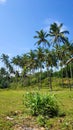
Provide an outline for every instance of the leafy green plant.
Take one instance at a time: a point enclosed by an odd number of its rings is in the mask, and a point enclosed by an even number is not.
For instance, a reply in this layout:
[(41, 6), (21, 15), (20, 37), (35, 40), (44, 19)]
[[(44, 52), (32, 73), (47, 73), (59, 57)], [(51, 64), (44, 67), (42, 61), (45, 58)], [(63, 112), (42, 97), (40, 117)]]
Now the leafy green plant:
[(30, 111), (32, 115), (36, 116), (41, 115), (47, 117), (45, 116), (49, 117), (53, 117), (58, 115), (59, 109), (57, 102), (54, 95), (46, 94), (44, 94), (44, 95), (37, 92), (30, 92), (26, 94), (25, 97), (25, 102), (24, 102), (26, 107), (29, 108)]
[(46, 122), (46, 118), (44, 116), (40, 115), (37, 117), (37, 123), (41, 126), (45, 127)]

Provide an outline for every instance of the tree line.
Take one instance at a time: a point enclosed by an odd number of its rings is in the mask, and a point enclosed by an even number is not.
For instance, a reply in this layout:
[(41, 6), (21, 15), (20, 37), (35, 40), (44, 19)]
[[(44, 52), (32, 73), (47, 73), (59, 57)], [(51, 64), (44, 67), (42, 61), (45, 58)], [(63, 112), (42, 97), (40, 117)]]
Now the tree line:
[[(51, 90), (52, 90), (52, 77), (55, 76), (56, 78), (59, 74), (62, 79), (62, 86), (64, 85), (63, 82), (63, 78), (66, 77), (71, 78), (72, 80), (73, 74), (73, 68), (72, 61), (71, 59), (71, 63), (67, 64), (67, 61), (72, 58), (73, 58), (73, 43), (71, 42), (70, 41), (67, 35), (69, 34), (69, 31), (63, 29), (63, 24), (58, 24), (54, 22), (54, 23), (51, 24), (49, 29), (48, 31), (44, 31), (43, 29), (39, 31), (36, 31), (36, 35), (34, 37), (36, 40), (36, 44), (35, 42), (36, 49), (30, 51), (21, 55), (16, 55), (18, 56), (13, 57), (10, 59), (8, 55), (4, 54), (3, 53), (0, 57), (0, 60), (4, 63), (5, 67), (1, 67), (0, 70), (0, 88), (9, 88), (11, 83), (16, 83), (16, 87), (17, 85), (17, 83), (22, 84), (22, 86), (28, 86), (33, 84), (31, 83), (34, 82), (39, 84), (37, 84), (39, 88), (42, 86), (42, 81), (43, 77), (48, 79), (48, 84)], [(34, 81), (31, 82), (31, 78)], [(35, 77), (35, 80), (34, 79), (33, 77)]]

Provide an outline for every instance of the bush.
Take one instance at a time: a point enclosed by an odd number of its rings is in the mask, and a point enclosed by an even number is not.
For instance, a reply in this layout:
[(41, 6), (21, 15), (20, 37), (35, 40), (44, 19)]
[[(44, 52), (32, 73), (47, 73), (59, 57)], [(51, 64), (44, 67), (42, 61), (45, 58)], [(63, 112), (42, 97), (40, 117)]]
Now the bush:
[(37, 122), (40, 126), (45, 127), (46, 121), (47, 121), (45, 117), (41, 115), (40, 114), (37, 118)]
[(0, 88), (3, 89), (11, 87), (10, 86), (10, 81), (7, 80), (5, 76), (4, 79), (3, 77), (1, 81), (0, 79)]
[(24, 102), (26, 107), (29, 108), (30, 111), (32, 115), (36, 116), (41, 115), (47, 117), (52, 117), (57, 116), (59, 111), (59, 106), (58, 108), (57, 102), (54, 96), (55, 95), (44, 94), (46, 95), (39, 94), (38, 92), (34, 93), (36, 92), (30, 92), (26, 94), (25, 97), (25, 102)]

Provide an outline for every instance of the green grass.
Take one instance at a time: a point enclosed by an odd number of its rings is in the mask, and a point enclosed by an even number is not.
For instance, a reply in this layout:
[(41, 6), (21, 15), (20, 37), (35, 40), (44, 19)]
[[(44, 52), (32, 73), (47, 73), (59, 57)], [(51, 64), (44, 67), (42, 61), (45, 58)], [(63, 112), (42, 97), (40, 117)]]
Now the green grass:
[[(32, 91), (32, 89), (30, 90), (31, 89), (26, 89), (24, 90), (0, 90), (0, 130), (13, 130), (13, 126), (15, 126), (17, 124), (22, 124), (24, 119), (29, 115), (28, 111), (27, 110), (24, 106), (23, 101), (24, 97), (23, 95), (28, 91)], [(42, 93), (53, 93), (57, 99), (58, 103), (60, 107), (60, 111), (65, 112), (66, 114), (66, 116), (62, 117), (57, 117), (49, 119), (46, 123), (46, 127), (47, 127), (51, 130), (73, 130), (73, 89), (71, 92), (70, 90), (66, 88), (63, 91), (63, 89), (59, 91), (53, 91), (51, 92), (47, 89), (49, 88), (43, 88), (39, 91)], [(12, 120), (13, 121), (7, 120), (7, 116), (8, 116), (12, 118), (14, 119)], [(34, 89), (33, 91), (38, 91)], [(17, 114), (14, 112), (17, 111)]]
[(6, 113), (10, 111), (14, 111), (20, 109), (21, 111), (23, 107), (22, 102), (24, 91), (15, 91), (10, 90), (6, 91), (0, 91), (0, 114)]

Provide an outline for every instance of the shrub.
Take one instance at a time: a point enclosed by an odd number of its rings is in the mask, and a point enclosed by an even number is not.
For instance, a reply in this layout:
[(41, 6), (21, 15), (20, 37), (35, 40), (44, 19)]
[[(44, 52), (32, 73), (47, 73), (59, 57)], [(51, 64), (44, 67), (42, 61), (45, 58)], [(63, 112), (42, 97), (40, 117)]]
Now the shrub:
[(45, 117), (41, 115), (40, 114), (37, 118), (37, 123), (41, 126), (45, 127), (46, 121), (47, 121)]
[(25, 102), (24, 102), (26, 107), (29, 108), (30, 111), (32, 115), (36, 116), (41, 115), (47, 117), (52, 117), (57, 116), (59, 111), (59, 106), (58, 108), (57, 102), (54, 95), (47, 94), (43, 95), (37, 92), (30, 92), (26, 94), (25, 97)]

